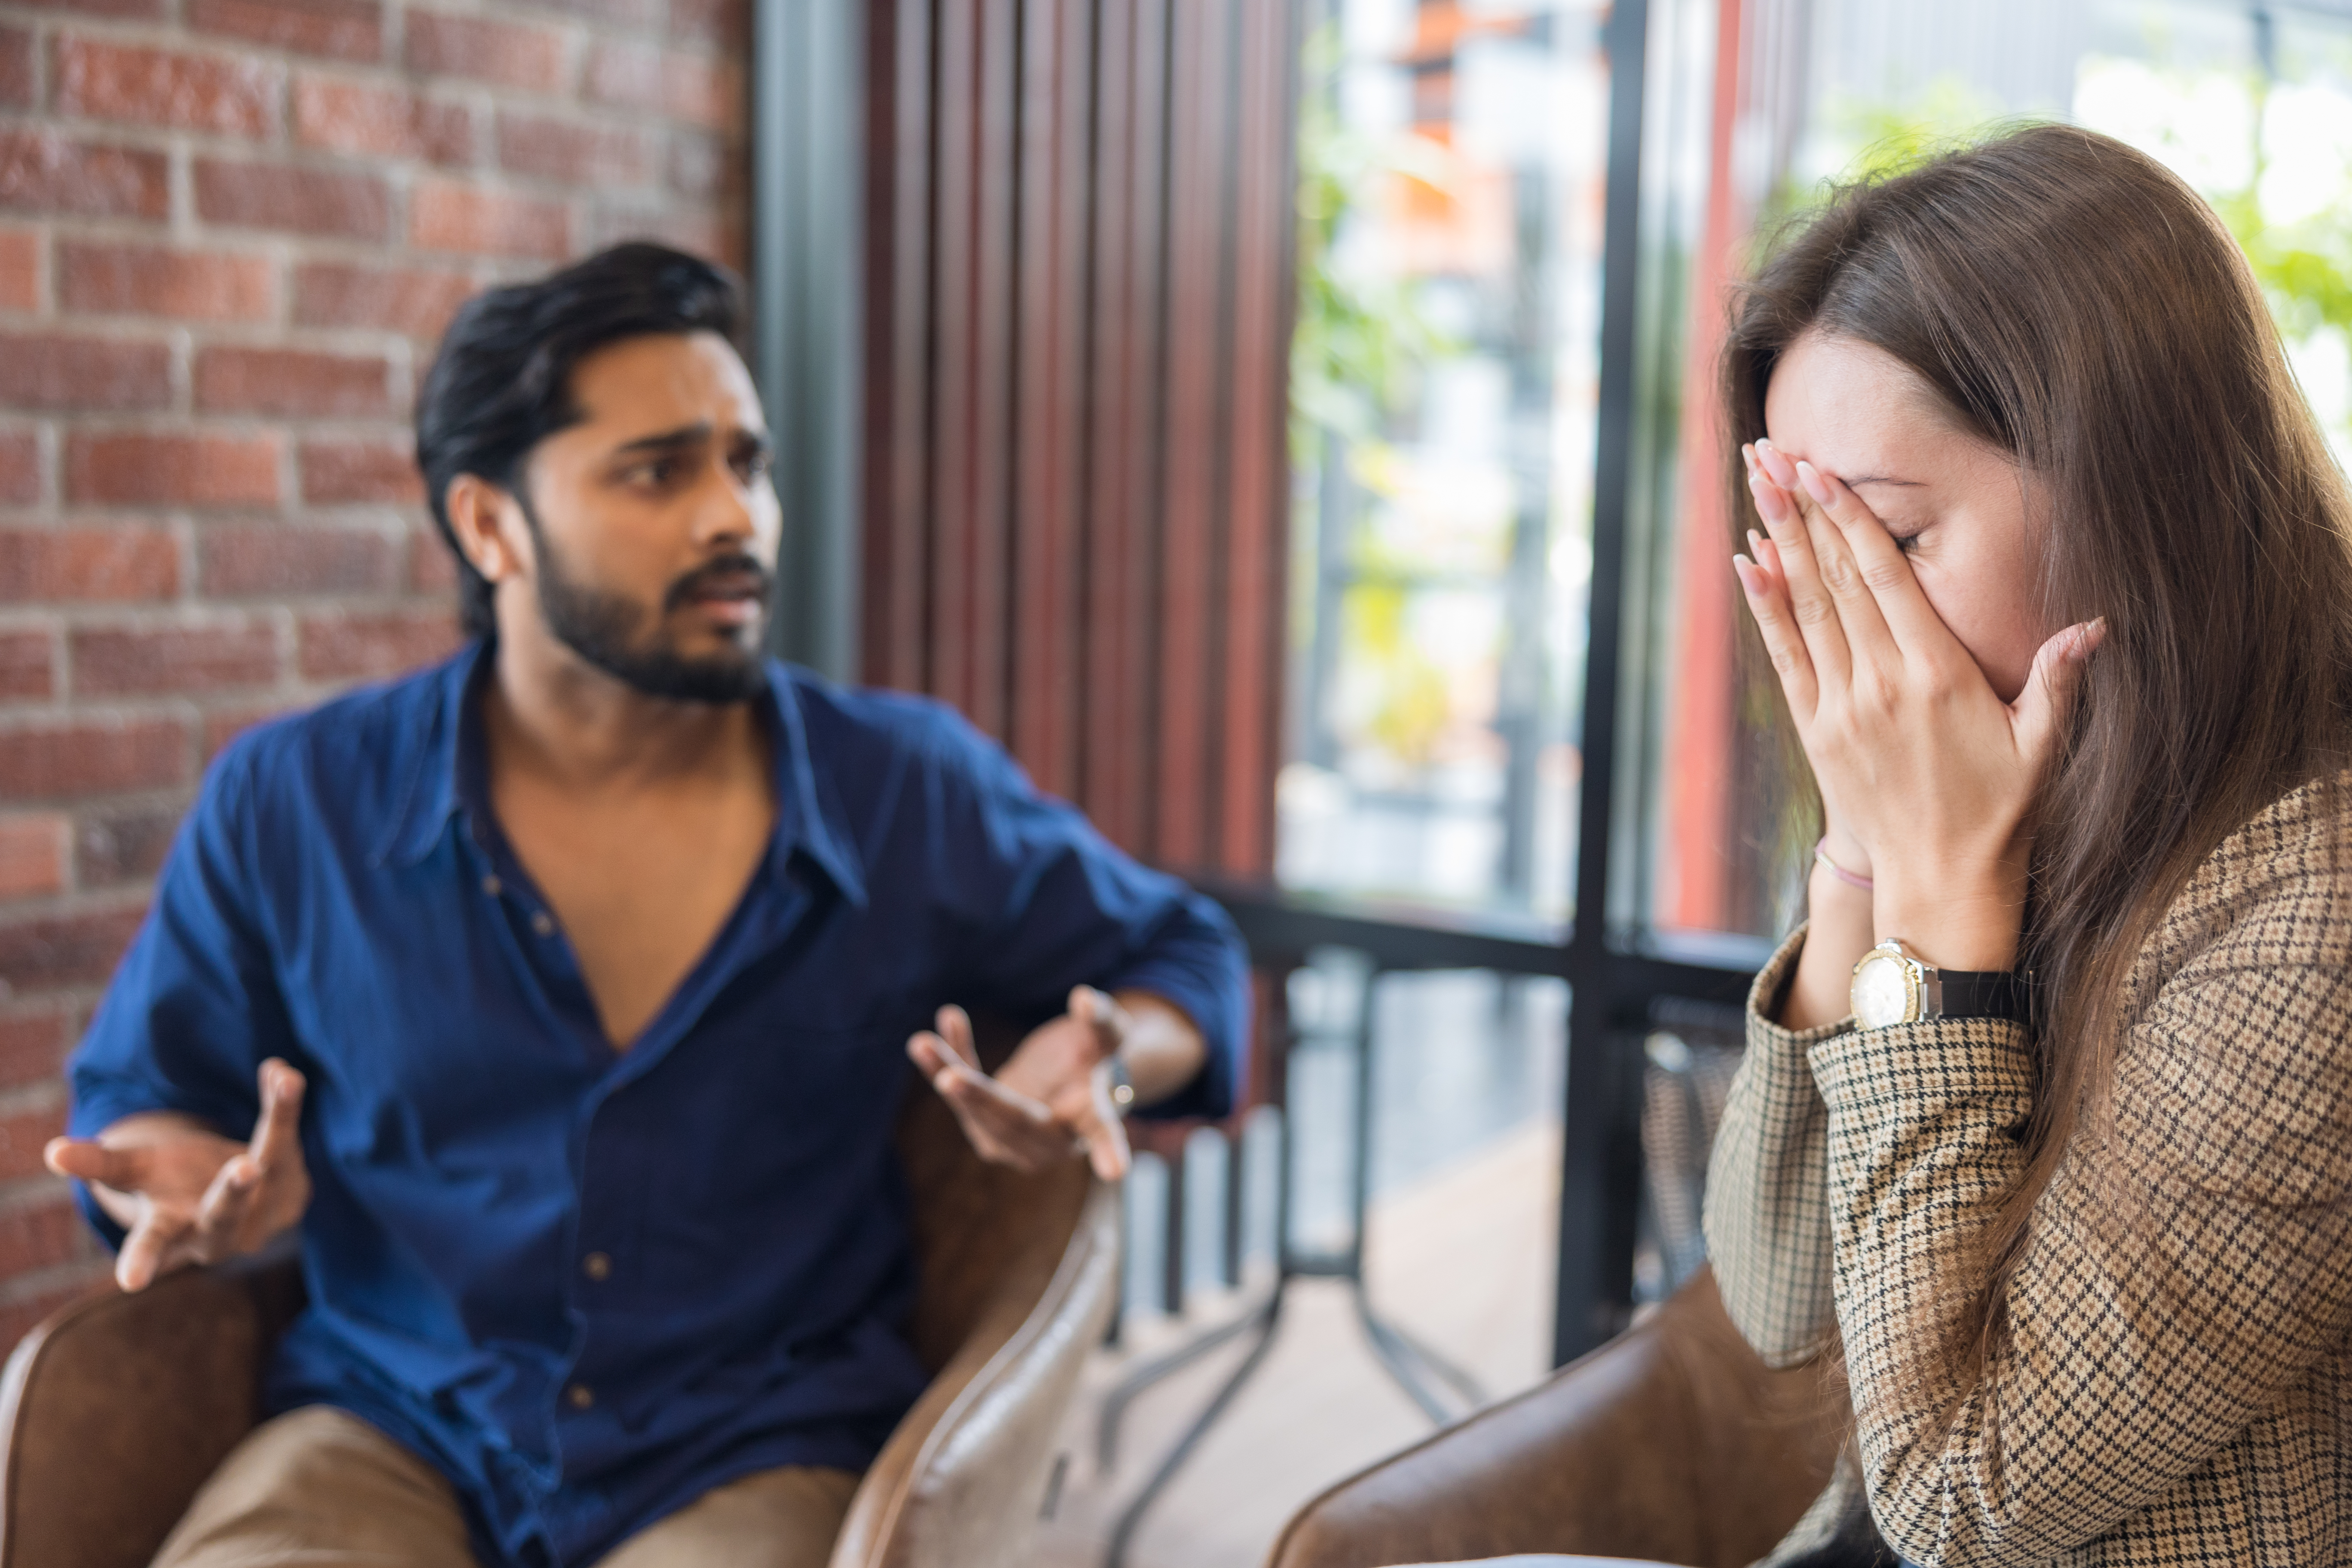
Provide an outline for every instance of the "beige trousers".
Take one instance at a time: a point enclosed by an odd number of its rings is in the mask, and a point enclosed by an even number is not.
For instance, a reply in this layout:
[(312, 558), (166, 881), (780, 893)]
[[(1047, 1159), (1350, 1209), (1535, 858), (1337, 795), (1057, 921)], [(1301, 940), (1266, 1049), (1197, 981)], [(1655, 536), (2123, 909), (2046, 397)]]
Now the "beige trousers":
[[(155, 1560), (154, 1568), (459, 1568), (473, 1563), (462, 1513), (448, 1481), (433, 1467), (365, 1422), (331, 1406), (308, 1406), (267, 1421), (230, 1453), (199, 1493)], [(599, 1568), (824, 1568), (859, 1478), (847, 1470), (788, 1466), (747, 1476), (718, 1488), (625, 1541), (601, 1560)]]

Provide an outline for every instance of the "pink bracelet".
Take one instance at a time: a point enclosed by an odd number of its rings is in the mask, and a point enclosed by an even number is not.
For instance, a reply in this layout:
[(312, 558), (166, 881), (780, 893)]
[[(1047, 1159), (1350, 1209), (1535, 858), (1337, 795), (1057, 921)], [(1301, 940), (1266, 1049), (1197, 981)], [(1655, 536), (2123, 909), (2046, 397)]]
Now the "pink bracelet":
[(1827, 840), (1825, 836), (1815, 847), (1812, 857), (1819, 864), (1829, 869), (1835, 878), (1848, 885), (1865, 891), (1873, 890), (1874, 886), (1874, 879), (1853, 873), (1837, 865), (1827, 854), (1825, 848)]

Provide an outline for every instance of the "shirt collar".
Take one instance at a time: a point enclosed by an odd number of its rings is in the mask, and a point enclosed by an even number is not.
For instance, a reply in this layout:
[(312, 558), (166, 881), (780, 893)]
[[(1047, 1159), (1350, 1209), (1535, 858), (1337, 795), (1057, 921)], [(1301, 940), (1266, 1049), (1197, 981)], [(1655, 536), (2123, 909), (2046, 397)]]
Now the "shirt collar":
[[(431, 853), (467, 805), (468, 777), (487, 780), (478, 697), (494, 669), (493, 643), (479, 638), (431, 676), (438, 688), (430, 705), (430, 731), (415, 750), (393, 828), (373, 858), (378, 862), (411, 867)], [(831, 793), (822, 786), (810, 749), (794, 671), (772, 658), (766, 661), (768, 682), (752, 702), (774, 747), (772, 766), (779, 814), (770, 852), (771, 870), (785, 875), (794, 852), (805, 854), (855, 907), (865, 908), (867, 889)]]

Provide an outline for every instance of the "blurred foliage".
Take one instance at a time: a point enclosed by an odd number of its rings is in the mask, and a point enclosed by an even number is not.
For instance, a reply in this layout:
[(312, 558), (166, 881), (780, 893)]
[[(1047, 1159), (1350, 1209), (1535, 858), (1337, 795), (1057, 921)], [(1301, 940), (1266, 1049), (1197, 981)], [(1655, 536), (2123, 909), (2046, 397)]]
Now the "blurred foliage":
[(1407, 280), (1370, 278), (1338, 264), (1336, 248), (1347, 218), (1395, 177), (1418, 174), (1411, 146), (1385, 146), (1342, 124), (1334, 98), (1341, 50), (1337, 27), (1326, 24), (1307, 41), (1298, 134), (1297, 243), (1298, 313), (1292, 345), (1290, 388), (1294, 459), (1304, 468), (1318, 461), (1320, 433), (1328, 431), (1350, 443), (1378, 439), (1385, 420), (1408, 393), (1413, 368), (1454, 348), (1416, 310)]
[[(1419, 312), (1409, 279), (1379, 277), (1344, 264), (1338, 251), (1349, 219), (1382, 196), (1393, 179), (1429, 178), (1411, 137), (1378, 142), (1345, 126), (1335, 97), (1342, 53), (1338, 27), (1326, 24), (1306, 40), (1298, 135), (1297, 318), (1292, 344), (1289, 386), (1293, 463), (1300, 472), (1318, 472), (1334, 458), (1345, 462), (1353, 498), (1382, 495), (1391, 465), (1385, 436), (1391, 418), (1410, 397), (1419, 369), (1459, 348)], [(1342, 595), (1339, 667), (1375, 688), (1379, 700), (1363, 723), (1363, 736), (1408, 765), (1427, 762), (1451, 714), (1444, 675), (1413, 642), (1409, 627), (1409, 588), (1361, 530), (1349, 529), (1351, 563), (1363, 574)]]

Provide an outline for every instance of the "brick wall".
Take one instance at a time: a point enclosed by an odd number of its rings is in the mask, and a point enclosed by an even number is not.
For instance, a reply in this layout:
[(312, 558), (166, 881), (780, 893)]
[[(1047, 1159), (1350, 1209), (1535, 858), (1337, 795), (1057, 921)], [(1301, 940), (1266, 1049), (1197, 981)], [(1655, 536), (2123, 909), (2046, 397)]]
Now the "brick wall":
[(59, 1068), (142, 913), (151, 880), (207, 757), (245, 724), (433, 658), (454, 643), (447, 561), (419, 501), (404, 415), (438, 331), (467, 293), (623, 237), (650, 234), (740, 264), (745, 0), (585, 0), (530, 6), (508, 0), (88, 0), (57, 5), (0, 0), (0, 1350), (103, 1267), (38, 1153), (64, 1115)]

